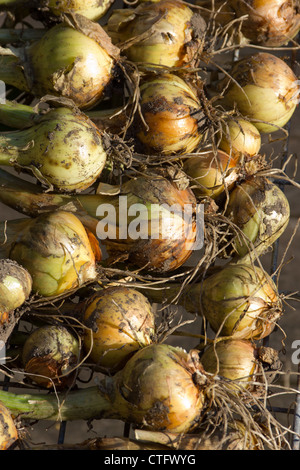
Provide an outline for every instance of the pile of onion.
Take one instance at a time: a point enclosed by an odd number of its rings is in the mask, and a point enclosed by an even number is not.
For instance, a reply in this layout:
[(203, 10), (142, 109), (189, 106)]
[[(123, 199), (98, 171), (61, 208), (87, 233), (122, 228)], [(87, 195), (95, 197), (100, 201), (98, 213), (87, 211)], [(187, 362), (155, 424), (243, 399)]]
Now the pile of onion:
[(79, 343), (76, 337), (65, 327), (61, 325), (45, 325), (34, 330), (28, 337), (23, 345), (22, 354), (22, 360), (24, 367), (24, 371), (30, 380), (42, 387), (49, 389), (54, 387), (58, 389), (63, 389), (73, 385), (76, 372), (76, 366), (79, 363), (80, 353)]
[(244, 116), (262, 133), (272, 133), (283, 127), (291, 118), (298, 104), (299, 86), (297, 78), (293, 71), (285, 61), (272, 54), (264, 52), (259, 52), (247, 56), (235, 62), (232, 66), (226, 77), (218, 83), (218, 87), (219, 92), (224, 94), (224, 98), (220, 102), (231, 110), (237, 107), (240, 113)]
[(135, 352), (141, 348), (151, 344), (155, 333), (155, 319), (151, 305), (146, 297), (138, 291), (134, 289), (121, 286), (115, 286), (98, 291), (90, 298), (86, 300), (83, 310), (83, 322), (87, 328), (84, 332), (83, 343), (84, 348), (88, 356), (87, 360), (92, 362), (104, 369), (111, 374), (122, 368), (127, 361)]

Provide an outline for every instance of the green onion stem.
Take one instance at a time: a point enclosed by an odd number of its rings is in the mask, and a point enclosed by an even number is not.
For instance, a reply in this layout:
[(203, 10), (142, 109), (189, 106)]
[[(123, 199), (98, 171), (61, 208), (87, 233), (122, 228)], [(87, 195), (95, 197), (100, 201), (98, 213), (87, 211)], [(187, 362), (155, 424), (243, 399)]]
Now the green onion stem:
[(11, 55), (0, 55), (0, 78), (5, 84), (14, 86), (20, 90), (28, 92), (30, 91), (28, 87), (27, 81), (24, 73), (19, 61), (18, 57)]

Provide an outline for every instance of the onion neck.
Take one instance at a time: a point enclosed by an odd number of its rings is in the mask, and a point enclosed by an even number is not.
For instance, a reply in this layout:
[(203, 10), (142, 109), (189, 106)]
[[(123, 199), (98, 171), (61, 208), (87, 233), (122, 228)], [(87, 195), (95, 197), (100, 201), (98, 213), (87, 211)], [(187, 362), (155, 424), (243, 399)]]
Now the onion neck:
[(4, 55), (0, 57), (0, 80), (1, 80), (8, 85), (11, 85), (22, 91), (30, 92), (25, 75), (19, 61), (18, 57), (11, 55)]
[(0, 165), (10, 166), (16, 164), (23, 166), (27, 166), (31, 164), (30, 152), (29, 150), (34, 137), (34, 134), (31, 129), (27, 129), (23, 130), (19, 130), (15, 131), (7, 132), (0, 134)]
[[(40, 39), (45, 33), (45, 29), (34, 28), (22, 29), (4, 28), (0, 28), (0, 44), (4, 45), (12, 43), (21, 42), (35, 41)], [(0, 10), (2, 6), (0, 2)]]
[[(26, 127), (31, 127), (33, 118), (39, 114), (30, 106), (26, 105), (15, 102), (6, 100), (6, 102), (0, 105), (0, 123), (12, 128), (17, 129), (22, 129)], [(0, 32), (1, 35), (1, 29)]]

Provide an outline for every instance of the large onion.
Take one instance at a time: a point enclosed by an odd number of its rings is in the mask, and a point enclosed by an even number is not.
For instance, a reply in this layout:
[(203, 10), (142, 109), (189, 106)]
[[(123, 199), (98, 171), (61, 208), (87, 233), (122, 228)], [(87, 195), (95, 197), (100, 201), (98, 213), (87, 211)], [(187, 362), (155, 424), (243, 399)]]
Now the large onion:
[(215, 198), (224, 192), (225, 188), (230, 189), (237, 179), (239, 175), (239, 170), (237, 161), (225, 152), (220, 150), (216, 152), (210, 151), (207, 153), (198, 153), (197, 155), (187, 158), (184, 163), (183, 168), (185, 172), (190, 178), (190, 184), (196, 196), (201, 197), (208, 197)]
[(28, 220), (28, 224), (16, 237), (10, 249), (9, 257), (25, 267), (31, 275), (33, 283), (32, 288), (33, 292), (45, 297), (58, 295), (83, 285), (86, 282), (96, 277), (95, 256), (85, 229), (81, 222), (74, 214), (64, 211), (53, 211)]
[(206, 25), (199, 13), (194, 13), (187, 4), (174, 0), (163, 0), (159, 2), (143, 2), (134, 9), (115, 9), (108, 20), (107, 25), (107, 31), (115, 45), (128, 41), (124, 52), (129, 60), (140, 63), (172, 67), (179, 67), (192, 63), (198, 59), (198, 52), (205, 34)]
[(213, 331), (223, 336), (230, 336), (241, 339), (260, 339), (269, 335), (273, 330), (282, 313), (282, 303), (276, 285), (268, 274), (261, 268), (255, 266), (244, 264), (228, 264), (206, 278), (199, 290), (201, 311), (204, 316), (208, 321)]
[(118, 50), (111, 44), (110, 39), (104, 32), (101, 26), (79, 15), (75, 15), (75, 26), (63, 23), (56, 25), (47, 31), (42, 38), (23, 48), (15, 48), (12, 53), (9, 48), (0, 56), (0, 79), (6, 83), (10, 84), (23, 91), (30, 92), (35, 96), (40, 97), (48, 94), (67, 98), (73, 100), (78, 107), (86, 109), (94, 105), (102, 99), (105, 89), (113, 77), (113, 72), (118, 56)]
[(44, 115), (36, 116), (30, 127), (22, 130), (0, 133), (0, 164), (14, 167), (28, 171), (30, 169), (40, 181), (61, 191), (81, 191), (87, 188), (99, 177), (106, 163), (107, 154), (105, 149), (103, 136), (94, 123), (87, 118), (85, 114), (65, 107), (50, 110)]
[(55, 387), (59, 389), (65, 388), (72, 385), (80, 354), (79, 343), (75, 336), (65, 327), (61, 325), (45, 325), (34, 330), (25, 341), (22, 351), (22, 359), (25, 372), (31, 380), (40, 386), (47, 388)]
[(227, 216), (242, 233), (235, 233), (226, 254), (232, 256), (236, 254), (241, 257), (246, 255), (251, 251), (254, 256), (258, 256), (266, 252), (285, 230), (289, 221), (290, 215), (290, 208), (289, 203), (285, 195), (278, 185), (269, 181), (266, 177), (253, 176), (243, 181), (231, 191), (225, 215)]
[(150, 344), (154, 336), (155, 328), (155, 320), (151, 305), (146, 297), (135, 289), (119, 286), (114, 287), (110, 287), (95, 293), (91, 298), (87, 300), (83, 310), (83, 321), (87, 328), (84, 335), (83, 342), (84, 348), (89, 355), (87, 360), (90, 360), (101, 367), (106, 369), (111, 373), (121, 368), (125, 363), (137, 350)]
[(260, 132), (265, 133), (273, 132), (284, 126), (291, 118), (295, 110), (298, 103), (299, 90), (300, 88), (296, 76), (290, 67), (281, 59), (272, 54), (263, 52), (259, 52), (241, 59), (234, 63), (229, 73), (218, 85), (219, 92), (224, 91), (224, 98), (221, 102), (227, 107), (232, 109), (236, 106), (242, 115), (246, 117), (255, 125)]
[(0, 450), (8, 450), (12, 445), (12, 444), (18, 440), (18, 432), (13, 418), (9, 410), (0, 402)]

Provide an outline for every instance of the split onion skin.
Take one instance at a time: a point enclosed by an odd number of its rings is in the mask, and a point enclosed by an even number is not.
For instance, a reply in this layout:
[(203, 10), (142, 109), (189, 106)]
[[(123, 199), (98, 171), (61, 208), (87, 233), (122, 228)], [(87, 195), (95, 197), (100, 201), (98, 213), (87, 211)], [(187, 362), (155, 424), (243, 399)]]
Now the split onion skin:
[[(282, 59), (277, 57), (273, 54), (262, 52), (258, 52), (243, 58), (234, 63), (229, 73), (229, 77), (225, 77), (217, 86), (220, 93), (224, 90), (224, 99), (220, 100), (224, 106), (232, 109), (236, 106), (241, 114), (245, 117), (263, 134), (274, 132), (286, 125), (293, 115), (298, 103), (299, 89), (297, 78), (293, 71)], [(235, 82), (230, 78), (231, 76)]]
[(209, 323), (213, 331), (221, 336), (229, 336), (239, 339), (247, 339), (258, 340), (270, 335), (282, 313), (282, 302), (276, 286), (274, 282), (268, 274), (262, 269), (250, 264), (228, 264), (209, 276), (203, 281), (200, 296), (201, 312)]
[(0, 402), (0, 450), (8, 450), (18, 439), (18, 431), (13, 418), (10, 411)]
[(86, 329), (83, 337), (83, 347), (88, 354), (87, 361), (91, 361), (111, 374), (122, 368), (127, 361), (135, 352), (141, 348), (151, 344), (155, 331), (155, 320), (151, 305), (146, 297), (136, 289), (118, 286), (103, 289), (96, 293), (89, 299), (86, 302), (83, 309), (83, 323), (89, 329)]
[(85, 229), (81, 222), (74, 214), (64, 211), (56, 211), (43, 214), (28, 221), (28, 225), (19, 233), (11, 247), (9, 257), (25, 267), (31, 275), (33, 283), (32, 288), (33, 292), (45, 297), (58, 296), (81, 286), (86, 282), (96, 278), (96, 269), (95, 256)]
[(80, 355), (79, 343), (75, 337), (66, 327), (58, 325), (45, 325), (33, 331), (26, 340), (23, 346), (22, 353), (22, 360), (25, 372), (32, 381), (43, 388), (51, 389), (54, 387), (59, 390), (64, 389), (72, 385)]

